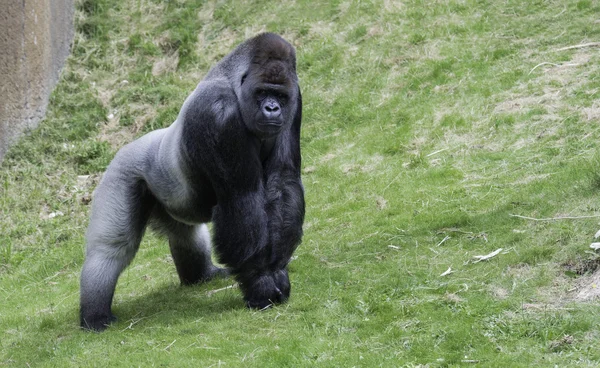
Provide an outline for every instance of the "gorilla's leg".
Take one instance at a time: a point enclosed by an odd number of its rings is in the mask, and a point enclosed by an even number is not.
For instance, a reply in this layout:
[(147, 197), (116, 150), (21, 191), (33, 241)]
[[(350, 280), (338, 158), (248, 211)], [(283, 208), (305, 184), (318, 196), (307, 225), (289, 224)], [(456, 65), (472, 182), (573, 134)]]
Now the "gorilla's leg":
[(155, 199), (149, 194), (144, 183), (135, 180), (120, 173), (114, 173), (107, 172), (102, 182), (96, 190), (90, 223), (86, 236), (87, 240), (87, 251), (81, 277), (80, 294), (80, 321), (81, 327), (97, 331), (104, 330), (115, 318), (111, 311), (112, 300), (119, 275), (135, 256), (144, 232), (145, 227)]
[(111, 313), (111, 305), (118, 277), (129, 261), (122, 258), (99, 254), (92, 255), (88, 254), (82, 270), (81, 283), (80, 322), (81, 327), (92, 330), (100, 331), (105, 329), (112, 322), (117, 318)]
[(217, 276), (228, 276), (228, 270), (214, 266), (211, 259), (210, 235), (207, 226), (203, 224), (199, 226), (187, 226), (178, 233), (169, 235), (169, 244), (171, 252), (180, 280), (183, 285), (188, 285), (197, 283), (207, 281)]
[(228, 275), (228, 270), (214, 266), (211, 259), (211, 245), (210, 234), (206, 225), (190, 225), (182, 223), (172, 218), (158, 205), (153, 214), (151, 222), (153, 228), (164, 234), (168, 237), (171, 252), (180, 280), (183, 285), (189, 285), (202, 282), (207, 281), (217, 276), (224, 276)]

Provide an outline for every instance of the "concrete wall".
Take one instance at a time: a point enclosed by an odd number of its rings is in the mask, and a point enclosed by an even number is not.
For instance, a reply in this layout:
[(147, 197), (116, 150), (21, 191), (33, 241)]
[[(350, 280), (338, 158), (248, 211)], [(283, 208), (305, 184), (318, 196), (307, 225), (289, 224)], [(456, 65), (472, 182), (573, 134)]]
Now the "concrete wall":
[(9, 147), (25, 131), (36, 127), (45, 114), (49, 96), (58, 79), (60, 71), (69, 52), (73, 34), (73, 15), (74, 7), (73, 0), (0, 0), (0, 161)]

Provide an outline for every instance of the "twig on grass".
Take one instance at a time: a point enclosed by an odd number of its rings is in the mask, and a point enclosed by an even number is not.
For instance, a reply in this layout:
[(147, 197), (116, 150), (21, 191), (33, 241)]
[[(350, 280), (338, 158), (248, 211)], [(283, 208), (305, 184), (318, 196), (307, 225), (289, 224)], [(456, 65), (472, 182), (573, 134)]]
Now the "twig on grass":
[(401, 172), (395, 177), (394, 177), (382, 191), (382, 193), (385, 193), (386, 190), (401, 176), (403, 172)]
[(167, 346), (162, 350), (166, 351), (169, 351), (170, 347), (177, 341), (176, 339)]
[(440, 277), (446, 276), (454, 272), (454, 270), (453, 272), (450, 266), (446, 271), (441, 274), (440, 273)]
[(533, 221), (546, 221), (567, 220), (585, 219), (590, 218), (596, 218), (600, 217), (600, 215), (578, 216), (563, 216), (548, 218), (536, 218), (525, 216), (518, 215), (514, 214), (509, 214), (510, 217), (514, 217)]
[(349, 243), (352, 244), (350, 245), (359, 244), (363, 242), (363, 241), (368, 239), (374, 236), (379, 234), (379, 231), (376, 231), (376, 232), (369, 234), (362, 238), (357, 241)]
[(258, 312), (261, 312), (268, 309), (272, 308), (274, 305), (274, 304), (269, 298), (269, 302), (271, 302), (271, 304), (267, 305), (264, 307), (258, 310)]
[(450, 148), (444, 148), (433, 152), (426, 155), (426, 157), (429, 157), (441, 152), (448, 150)]
[(437, 245), (438, 247), (442, 244), (449, 239), (450, 239), (450, 236), (445, 236)]
[(474, 263), (477, 263), (481, 261), (487, 260), (499, 254), (503, 249), (504, 248), (500, 248), (486, 255), (477, 255), (472, 257), (476, 259), (472, 262)]
[(236, 284), (235, 282), (234, 284), (221, 288), (213, 290), (211, 290), (207, 292), (207, 296), (211, 296), (216, 293), (220, 291), (221, 291), (234, 288), (238, 286), (237, 282)]
[(587, 43), (569, 46), (557, 49), (554, 51), (563, 51), (567, 50), (583, 48), (590, 47), (600, 47), (600, 42), (589, 42), (591, 43)]
[(567, 9), (565, 7), (561, 12), (553, 16), (553, 18), (559, 17), (561, 15), (566, 12)]
[(133, 326), (143, 320), (149, 317), (141, 317), (143, 318), (136, 319), (132, 319), (132, 322), (125, 328), (120, 331), (123, 332), (129, 329), (132, 329)]
[(162, 313), (164, 313), (161, 311), (144, 317), (136, 318), (138, 316), (142, 313), (140, 312), (138, 313), (131, 318), (129, 326), (125, 327), (121, 332), (130, 329), (136, 324), (143, 320), (153, 317)]
[(546, 65), (559, 66), (559, 64), (557, 64), (549, 62), (542, 62), (533, 67), (528, 74), (529, 75), (536, 69), (541, 66)]
[(563, 66), (578, 66), (581, 64), (573, 63), (557, 64), (549, 62), (543, 62), (539, 64), (538, 64), (532, 68), (528, 74), (529, 75), (537, 68), (544, 65), (551, 65), (556, 67)]

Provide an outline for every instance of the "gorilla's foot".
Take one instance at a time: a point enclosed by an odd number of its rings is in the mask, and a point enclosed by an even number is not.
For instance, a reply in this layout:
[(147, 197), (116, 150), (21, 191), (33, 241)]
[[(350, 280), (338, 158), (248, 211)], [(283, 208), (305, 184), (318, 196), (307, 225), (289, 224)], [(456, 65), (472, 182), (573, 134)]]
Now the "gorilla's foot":
[(202, 281), (209, 281), (216, 278), (225, 278), (231, 275), (231, 271), (227, 268), (223, 268), (215, 266), (213, 266), (210, 271), (207, 277)]
[(183, 277), (180, 273), (180, 280), (182, 285), (193, 285), (201, 283), (207, 282), (215, 278), (223, 278), (228, 277), (231, 273), (229, 269), (215, 266), (211, 265), (209, 269), (201, 272), (187, 272)]
[(117, 317), (111, 313), (107, 314), (93, 315), (85, 315), (82, 312), (80, 320), (80, 325), (82, 329), (93, 331), (100, 332), (106, 329), (111, 323), (116, 321)]

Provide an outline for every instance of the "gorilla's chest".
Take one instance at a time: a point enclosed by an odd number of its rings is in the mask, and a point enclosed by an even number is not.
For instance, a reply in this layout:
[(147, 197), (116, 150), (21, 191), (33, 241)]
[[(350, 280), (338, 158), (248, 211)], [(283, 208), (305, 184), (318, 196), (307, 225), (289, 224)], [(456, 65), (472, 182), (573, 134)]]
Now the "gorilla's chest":
[(186, 200), (173, 202), (164, 206), (169, 215), (178, 221), (189, 224), (197, 224), (210, 222), (212, 217), (212, 210), (216, 203), (216, 197), (202, 196), (196, 196), (194, 197), (188, 197)]
[(171, 191), (168, 197), (164, 200), (162, 204), (171, 217), (181, 222), (189, 224), (196, 224), (210, 222), (212, 217), (212, 209), (217, 203), (216, 195), (213, 189), (209, 186), (204, 185), (196, 188), (189, 188), (180, 191), (176, 190)]

